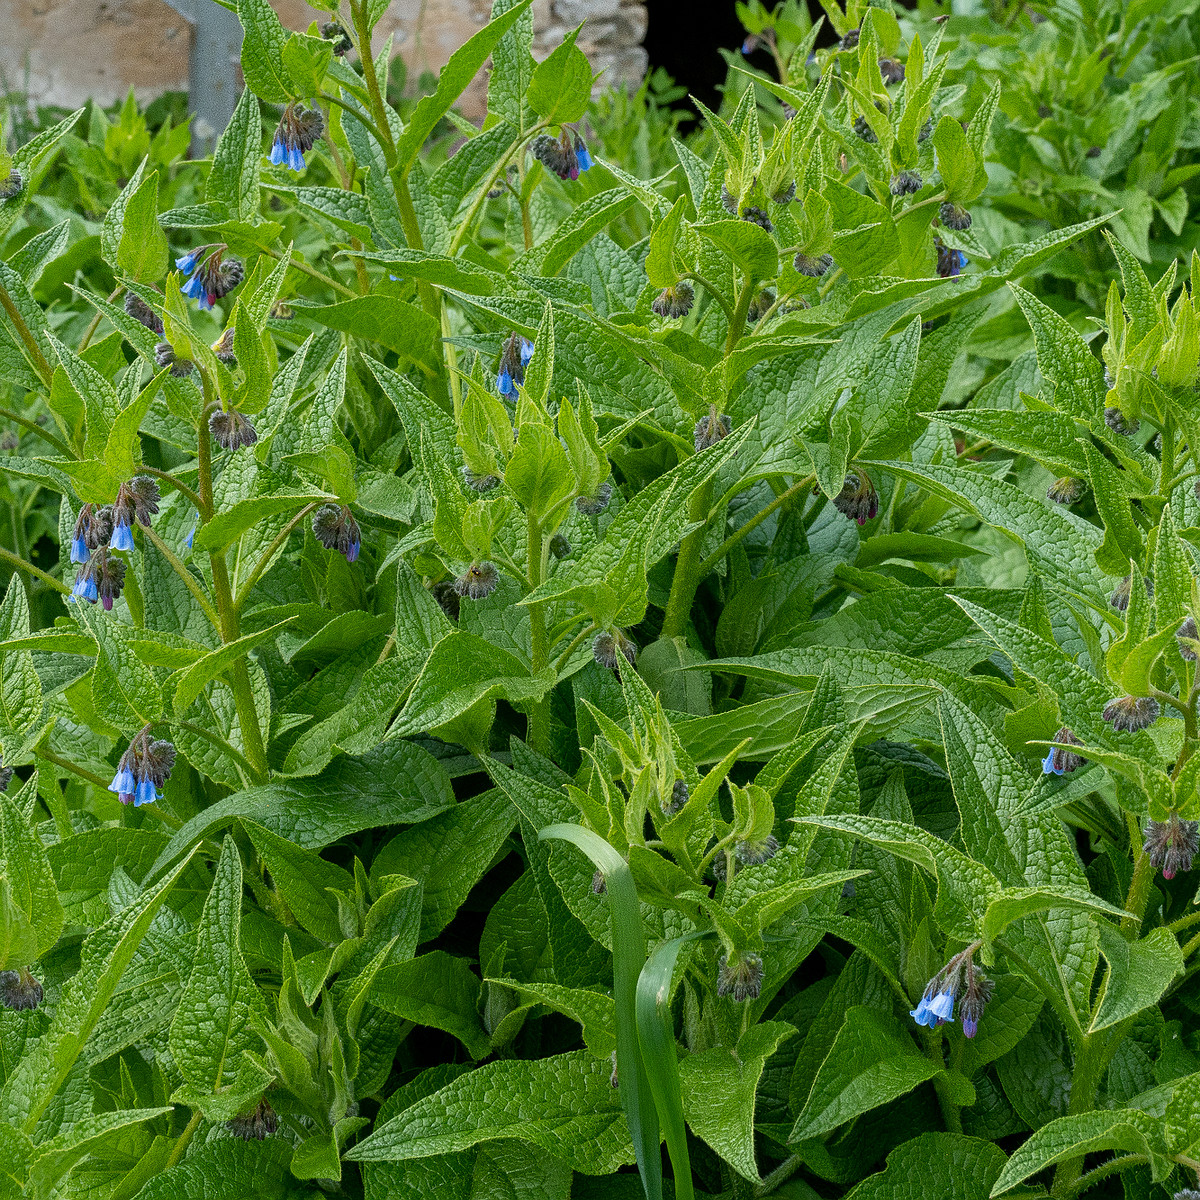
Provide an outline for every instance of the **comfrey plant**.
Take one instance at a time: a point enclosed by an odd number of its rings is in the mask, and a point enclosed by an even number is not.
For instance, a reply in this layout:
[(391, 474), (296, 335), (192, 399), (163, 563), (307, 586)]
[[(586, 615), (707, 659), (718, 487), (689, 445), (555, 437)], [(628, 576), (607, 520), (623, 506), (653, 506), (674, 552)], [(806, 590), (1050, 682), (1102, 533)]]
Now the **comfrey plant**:
[[(586, 1196), (599, 1187), (691, 1195), (1006, 1191), (1041, 1173), (1063, 1198), (1128, 1169), (1134, 1186), (1189, 1182), (1198, 1139), (1184, 973), (1197, 948), (1183, 885), (1193, 855), (1195, 594), (1192, 583), (1194, 310), (1171, 276), (1152, 286), (1125, 261), (1126, 295), (1109, 303), (1104, 369), (1081, 338), (1016, 285), (1091, 224), (989, 254), (971, 235), (997, 92), (965, 106), (936, 41), (907, 40), (886, 5), (830, 10), (840, 40), (830, 51), (775, 22), (779, 81), (747, 82), (651, 180), (602, 154), (590, 117), (591, 69), (573, 34), (535, 63), (530, 0), (503, 1), (404, 117), (387, 102), (390, 62), (370, 46), (380, 3), (324, 0), (325, 25), (289, 35), (264, 0), (242, 0), (244, 93), (210, 163), (180, 169), (146, 147), (126, 165), (98, 231), (103, 271), (63, 318), (42, 273), (73, 264), (68, 227), (41, 229), (37, 193), (55, 151), (87, 159), (70, 117), (12, 155), (21, 188), (0, 204), (5, 501), (14, 516), (0, 624), (0, 973), (0, 1175), (27, 1196), (482, 1195)], [(1043, 363), (1028, 410), (938, 410), (969, 331), (1007, 284), (1028, 313)], [(451, 106), (489, 58), (489, 119), (475, 130)], [(1054, 470), (1033, 492), (1005, 480), (1017, 452)], [(1013, 565), (995, 528), (1023, 541), (1032, 571), (1011, 588)]]

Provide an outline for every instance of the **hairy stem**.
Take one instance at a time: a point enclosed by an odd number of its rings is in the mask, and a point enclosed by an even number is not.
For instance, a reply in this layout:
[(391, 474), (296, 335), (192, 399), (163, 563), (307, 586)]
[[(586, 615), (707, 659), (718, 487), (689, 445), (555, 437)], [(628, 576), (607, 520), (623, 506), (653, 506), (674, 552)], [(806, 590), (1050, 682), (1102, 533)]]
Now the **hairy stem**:
[(76, 456), (73, 451), (66, 443), (33, 420), (5, 407), (0, 407), (0, 419), (8, 420), (25, 428), (52, 446), (66, 458), (74, 459)]
[(201, 503), (198, 493), (190, 487), (179, 480), (168, 472), (142, 464), (139, 469), (140, 473), (146, 474), (160, 480), (173, 488), (189, 500), (199, 512)]
[(66, 595), (71, 595), (71, 589), (57, 579), (0, 545), (0, 561), (8, 562), (14, 567), (35, 577), (54, 589)]
[(734, 532), (711, 554), (701, 563), (699, 569), (701, 578), (705, 575), (739, 542), (762, 523), (770, 514), (778, 509), (790, 499), (812, 486), (816, 477), (812, 475), (808, 475), (777, 496), (758, 513)]
[(192, 574), (181, 561), (152, 528), (143, 526), (143, 532), (180, 578), (196, 600), (204, 614), (216, 630), (220, 631), (221, 625), (218, 614)]
[(0, 307), (3, 307), (26, 348), (35, 370), (44, 386), (49, 388), (53, 370), (43, 353), (7, 289), (0, 283)]
[[(539, 520), (531, 513), (527, 513), (527, 566), (530, 591), (535, 591), (545, 579), (546, 570), (545, 553), (545, 541)], [(549, 665), (549, 650), (544, 603), (528, 605), (531, 634), (532, 673), (536, 674)], [(527, 738), (531, 748), (544, 753), (549, 745), (549, 696), (533, 703), (530, 713)]]
[[(1098, 1035), (1084, 1037), (1076, 1050), (1067, 1115), (1071, 1116), (1089, 1112), (1093, 1110), (1100, 1079), (1107, 1061), (1104, 1051), (1104, 1042)], [(1061, 1161), (1057, 1166), (1051, 1188), (1052, 1196), (1065, 1198), (1074, 1195), (1074, 1188), (1081, 1175), (1084, 1156), (1080, 1155)]]
[(313, 503), (306, 506), (289, 521), (263, 553), (248, 576), (239, 589), (234, 604), (236, 611), (240, 613), (251, 591), (267, 568), (275, 554), (286, 542), (297, 525), (317, 506)]
[(662, 637), (680, 636), (685, 631), (696, 592), (704, 573), (699, 557), (707, 530), (707, 523), (712, 502), (713, 484), (711, 479), (695, 491), (689, 500), (688, 521), (699, 523), (695, 529), (685, 537), (681, 544), (662, 630)]

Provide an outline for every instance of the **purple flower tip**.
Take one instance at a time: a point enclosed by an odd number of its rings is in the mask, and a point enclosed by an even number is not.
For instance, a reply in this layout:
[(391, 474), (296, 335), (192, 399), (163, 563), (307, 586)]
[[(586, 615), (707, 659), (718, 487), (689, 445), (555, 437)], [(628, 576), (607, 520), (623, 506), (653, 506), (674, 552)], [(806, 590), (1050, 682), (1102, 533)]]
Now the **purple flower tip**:
[(977, 1032), (978, 1024), (976, 1020), (969, 1018), (964, 1018), (962, 1024), (962, 1031), (965, 1037), (970, 1038), (974, 1038)]

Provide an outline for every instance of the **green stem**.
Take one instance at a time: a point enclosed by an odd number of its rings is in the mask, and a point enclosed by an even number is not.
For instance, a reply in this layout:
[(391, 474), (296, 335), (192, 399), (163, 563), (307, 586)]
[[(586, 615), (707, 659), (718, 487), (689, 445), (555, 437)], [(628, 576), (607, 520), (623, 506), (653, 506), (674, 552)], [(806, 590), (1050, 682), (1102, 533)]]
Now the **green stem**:
[(109, 781), (103, 779), (85, 768), (79, 766), (67, 759), (61, 757), (53, 751), (45, 747), (37, 747), (34, 752), (37, 756), (90, 783), (102, 788), (107, 788)]
[[(1099, 1035), (1084, 1036), (1076, 1051), (1067, 1116), (1079, 1115), (1093, 1110), (1101, 1075), (1106, 1064), (1103, 1039)], [(1051, 1188), (1052, 1196), (1065, 1198), (1072, 1196), (1082, 1171), (1084, 1156), (1080, 1155), (1061, 1161), (1057, 1166)]]
[(734, 310), (722, 292), (713, 284), (697, 271), (689, 270), (686, 277), (693, 279), (705, 289), (722, 310), (730, 327), (732, 327), (734, 319)]
[(740, 541), (761, 524), (772, 513), (794, 496), (812, 486), (816, 476), (808, 475), (780, 494), (758, 513), (727, 538), (718, 549), (711, 554), (700, 564), (699, 571), (702, 578)]
[[(535, 591), (545, 579), (546, 570), (545, 555), (545, 541), (539, 521), (532, 513), (527, 513), (527, 566), (530, 591)], [(549, 651), (545, 607), (543, 603), (529, 605), (531, 641), (532, 673), (537, 674), (549, 664)], [(543, 753), (549, 748), (549, 695), (533, 703), (530, 713), (527, 738), (531, 748)]]
[(303, 508), (280, 532), (260, 557), (250, 574), (240, 587), (234, 602), (235, 610), (240, 613), (251, 591), (267, 568), (276, 552), (284, 545), (297, 525), (315, 508), (317, 504), (313, 503)]
[[(241, 728), (243, 745), (256, 782), (265, 782), (269, 774), (265, 749), (258, 720), (258, 716), (245, 656), (233, 663), (229, 676)], [(223, 642), (229, 644), (239, 637), (238, 613), (233, 600), (224, 552), (210, 552), (210, 562), (217, 610), (220, 615), (220, 630)]]
[(595, 622), (590, 622), (575, 636), (564, 652), (560, 655), (555, 664), (556, 673), (561, 672), (565, 667), (576, 648), (591, 634), (596, 630)]
[(1122, 919), (1120, 927), (1123, 934), (1131, 940), (1136, 938), (1142, 924), (1155, 871), (1149, 856), (1141, 847), (1141, 834), (1136, 817), (1126, 814), (1130, 829), (1131, 844), (1136, 856), (1132, 878), (1124, 905), (1125, 911), (1133, 915)]
[(204, 614), (216, 630), (220, 631), (221, 625), (218, 614), (192, 574), (181, 561), (152, 528), (143, 526), (144, 534), (168, 562), (196, 600)]
[(1078, 1178), (1065, 1195), (1072, 1197), (1081, 1195), (1104, 1178), (1132, 1166), (1144, 1164), (1149, 1161), (1148, 1156), (1140, 1154), (1128, 1154), (1114, 1157)]
[(16, 568), (25, 572), (37, 578), (62, 594), (70, 595), (72, 590), (60, 581), (0, 545), (0, 561), (6, 561)]
[(0, 418), (10, 421), (27, 429), (48, 443), (66, 457), (74, 460), (76, 456), (70, 447), (63, 441), (40, 425), (35, 421), (25, 417), (5, 407), (0, 407)]
[(755, 1196), (760, 1197), (770, 1195), (792, 1176), (803, 1164), (803, 1158), (799, 1155), (792, 1155), (766, 1175), (755, 1189)]
[[(101, 310), (97, 310), (86, 329), (78, 346), (77, 353), (82, 354), (89, 344), (104, 315)], [(124, 284), (118, 284), (108, 298), (108, 303), (114, 303), (120, 296), (125, 289)]]
[[(355, 298), (357, 293), (335, 279), (314, 268), (304, 260), (303, 256), (293, 249), (288, 265), (297, 269), (330, 288), (349, 298)], [(276, 250), (269, 248), (263, 248), (261, 252), (277, 261), (283, 261), (283, 256)]]
[(235, 747), (218, 734), (202, 726), (186, 720), (165, 720), (160, 723), (171, 727), (184, 729), (204, 739), (234, 759), (244, 771), (249, 779), (255, 777), (256, 773), (253, 767), (243, 754)]
[(141, 473), (148, 474), (172, 487), (189, 500), (199, 512), (201, 505), (200, 498), (197, 492), (168, 472), (142, 464), (139, 469)]
[(357, 52), (358, 51), (372, 111), (377, 127), (376, 131), (389, 169), (396, 164), (396, 146), (392, 134), (385, 101), (380, 88), (372, 51), (367, 6), (362, 0), (350, 0), (350, 5)]
[(696, 528), (686, 536), (681, 544), (662, 630), (663, 638), (681, 636), (686, 629), (696, 591), (703, 576), (702, 564), (699, 557), (707, 530), (707, 524), (712, 503), (714, 483), (710, 479), (695, 491), (689, 501), (689, 521), (698, 523)]
[(1200, 947), (1200, 934), (1197, 934), (1188, 941), (1183, 947), (1181, 952), (1184, 959), (1186, 959)]
[(182, 1158), (185, 1151), (201, 1120), (201, 1114), (200, 1110), (195, 1110), (187, 1125), (177, 1140), (163, 1169), (168, 1170), (177, 1165)]
[(13, 324), (31, 359), (35, 370), (44, 386), (49, 387), (54, 372), (7, 289), (0, 283), (0, 307), (3, 307)]

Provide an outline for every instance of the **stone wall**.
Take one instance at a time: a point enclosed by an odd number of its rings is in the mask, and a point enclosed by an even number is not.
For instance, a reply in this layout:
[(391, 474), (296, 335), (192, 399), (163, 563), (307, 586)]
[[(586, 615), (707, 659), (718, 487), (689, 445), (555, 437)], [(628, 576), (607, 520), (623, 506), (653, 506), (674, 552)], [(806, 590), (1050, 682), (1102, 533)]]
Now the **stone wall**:
[[(34, 102), (76, 107), (92, 96), (105, 105), (122, 98), (131, 86), (142, 100), (168, 89), (187, 90), (191, 26), (163, 0), (0, 0), (0, 87), (27, 94)], [(534, 0), (535, 52), (540, 58), (561, 42), (564, 32), (586, 21), (578, 43), (604, 73), (600, 83), (639, 82), (647, 65), (642, 43), (647, 25), (647, 8), (640, 0)], [(412, 77), (425, 70), (437, 71), (456, 48), (486, 22), (491, 0), (394, 0), (376, 30), (377, 51), (391, 33)], [(312, 19), (326, 19), (301, 0), (272, 0), (285, 25), (304, 30)], [(485, 83), (481, 77), (463, 100), (463, 108), (472, 116), (482, 115)]]

